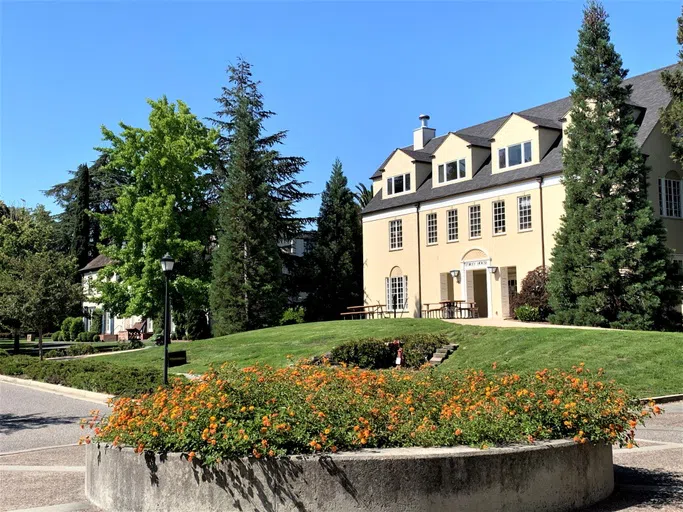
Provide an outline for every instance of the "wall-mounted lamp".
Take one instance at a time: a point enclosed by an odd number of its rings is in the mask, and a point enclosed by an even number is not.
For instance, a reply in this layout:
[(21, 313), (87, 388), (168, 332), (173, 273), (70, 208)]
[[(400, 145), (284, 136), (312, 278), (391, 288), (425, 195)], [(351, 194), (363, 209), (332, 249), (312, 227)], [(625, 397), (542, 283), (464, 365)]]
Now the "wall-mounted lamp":
[(490, 273), (493, 274), (494, 274), (498, 271), (498, 267), (494, 266), (488, 266), (487, 268)]
[(460, 270), (454, 269), (449, 272), (452, 277), (454, 278), (458, 278), (460, 274)]

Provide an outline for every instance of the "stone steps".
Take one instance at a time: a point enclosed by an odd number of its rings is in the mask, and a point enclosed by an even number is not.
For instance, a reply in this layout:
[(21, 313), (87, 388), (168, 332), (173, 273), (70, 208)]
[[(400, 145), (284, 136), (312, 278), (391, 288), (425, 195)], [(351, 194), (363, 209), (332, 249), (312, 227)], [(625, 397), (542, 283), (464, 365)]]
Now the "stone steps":
[(437, 366), (449, 357), (460, 345), (451, 343), (438, 348), (432, 356), (432, 357), (429, 361), (433, 366)]

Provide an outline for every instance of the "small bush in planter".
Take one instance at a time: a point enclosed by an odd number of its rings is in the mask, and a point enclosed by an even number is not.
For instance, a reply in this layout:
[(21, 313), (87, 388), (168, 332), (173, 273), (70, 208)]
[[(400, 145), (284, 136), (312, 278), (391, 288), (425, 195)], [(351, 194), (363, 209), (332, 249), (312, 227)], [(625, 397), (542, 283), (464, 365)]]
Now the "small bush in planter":
[(522, 305), (515, 309), (515, 314), (518, 319), (523, 322), (537, 322), (541, 321), (541, 316), (538, 308), (533, 306), (527, 305)]

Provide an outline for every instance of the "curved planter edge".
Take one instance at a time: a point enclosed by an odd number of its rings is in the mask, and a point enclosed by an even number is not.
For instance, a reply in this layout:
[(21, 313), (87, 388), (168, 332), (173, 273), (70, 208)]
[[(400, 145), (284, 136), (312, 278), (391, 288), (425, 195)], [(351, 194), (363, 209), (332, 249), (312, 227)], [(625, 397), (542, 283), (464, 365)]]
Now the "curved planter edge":
[(608, 497), (614, 489), (611, 445), (576, 444), (572, 441), (561, 440), (525, 445), (481, 450), (467, 447), (372, 449), (321, 456), (295, 456), (278, 459), (243, 458), (226, 461), (214, 468), (206, 468), (196, 461), (190, 462), (178, 452), (162, 455), (151, 453), (137, 454), (130, 448), (120, 448), (102, 444), (89, 444), (86, 451), (86, 495), (91, 502), (106, 511), (208, 511), (212, 510), (325, 512), (360, 511), (504, 511), (559, 511), (580, 509)]

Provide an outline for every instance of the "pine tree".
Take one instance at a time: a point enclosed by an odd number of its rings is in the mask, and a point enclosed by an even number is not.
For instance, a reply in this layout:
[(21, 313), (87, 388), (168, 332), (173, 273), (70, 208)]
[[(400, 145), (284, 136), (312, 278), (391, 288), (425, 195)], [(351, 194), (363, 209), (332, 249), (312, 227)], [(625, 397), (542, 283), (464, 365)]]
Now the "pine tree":
[[(671, 96), (671, 101), (667, 107), (662, 111), (660, 118), (662, 131), (671, 138), (672, 148), (671, 158), (680, 165), (683, 165), (683, 70), (680, 66), (673, 70), (665, 70), (661, 76), (663, 84)], [(681, 48), (678, 53), (679, 64), (683, 64), (683, 9), (682, 15), (678, 17), (677, 41)]]
[(78, 183), (77, 204), (77, 214), (75, 230), (72, 247), (73, 254), (76, 258), (79, 268), (83, 268), (90, 261), (91, 251), (91, 231), (89, 211), (90, 205), (89, 192), (90, 194), (90, 177), (88, 165), (83, 164), (79, 166), (75, 177)]
[(322, 201), (318, 218), (318, 229), (314, 248), (311, 255), (312, 265), (312, 274), (311, 278), (313, 289), (307, 298), (307, 312), (311, 319), (320, 320), (338, 319), (340, 313), (350, 305), (359, 305), (362, 299), (362, 237), (360, 209), (356, 203), (354, 193), (349, 189), (347, 179), (342, 172), (342, 163), (337, 159), (334, 163), (331, 175), (322, 194)]
[(212, 122), (220, 129), (219, 146), (220, 162), (216, 171), (222, 191), (219, 208), (219, 225), (218, 246), (213, 254), (213, 280), (210, 294), (214, 334), (220, 335), (277, 324), (287, 299), (282, 280), (283, 256), (278, 241), (290, 239), (298, 234), (306, 220), (296, 217), (296, 203), (311, 196), (300, 189), (305, 183), (297, 181), (296, 177), (306, 162), (301, 157), (284, 157), (274, 148), (285, 140), (286, 132), (266, 135), (263, 123), (275, 114), (264, 108), (263, 99), (256, 82), (252, 79), (251, 66), (240, 58), (236, 65), (228, 68), (230, 87), (224, 87), (222, 95), (217, 100), (220, 108)]
[(647, 168), (635, 138), (637, 128), (628, 102), (632, 89), (623, 83), (626, 74), (621, 59), (611, 42), (607, 14), (601, 4), (592, 1), (585, 9), (576, 52), (572, 60), (574, 64), (571, 122), (567, 131), (568, 144), (564, 152), (565, 213), (556, 237), (550, 280), (551, 305), (555, 313), (551, 320), (560, 323), (634, 329), (665, 328), (668, 314), (672, 311), (678, 292), (667, 275), (671, 267), (671, 255), (665, 244), (665, 232), (647, 197)]

